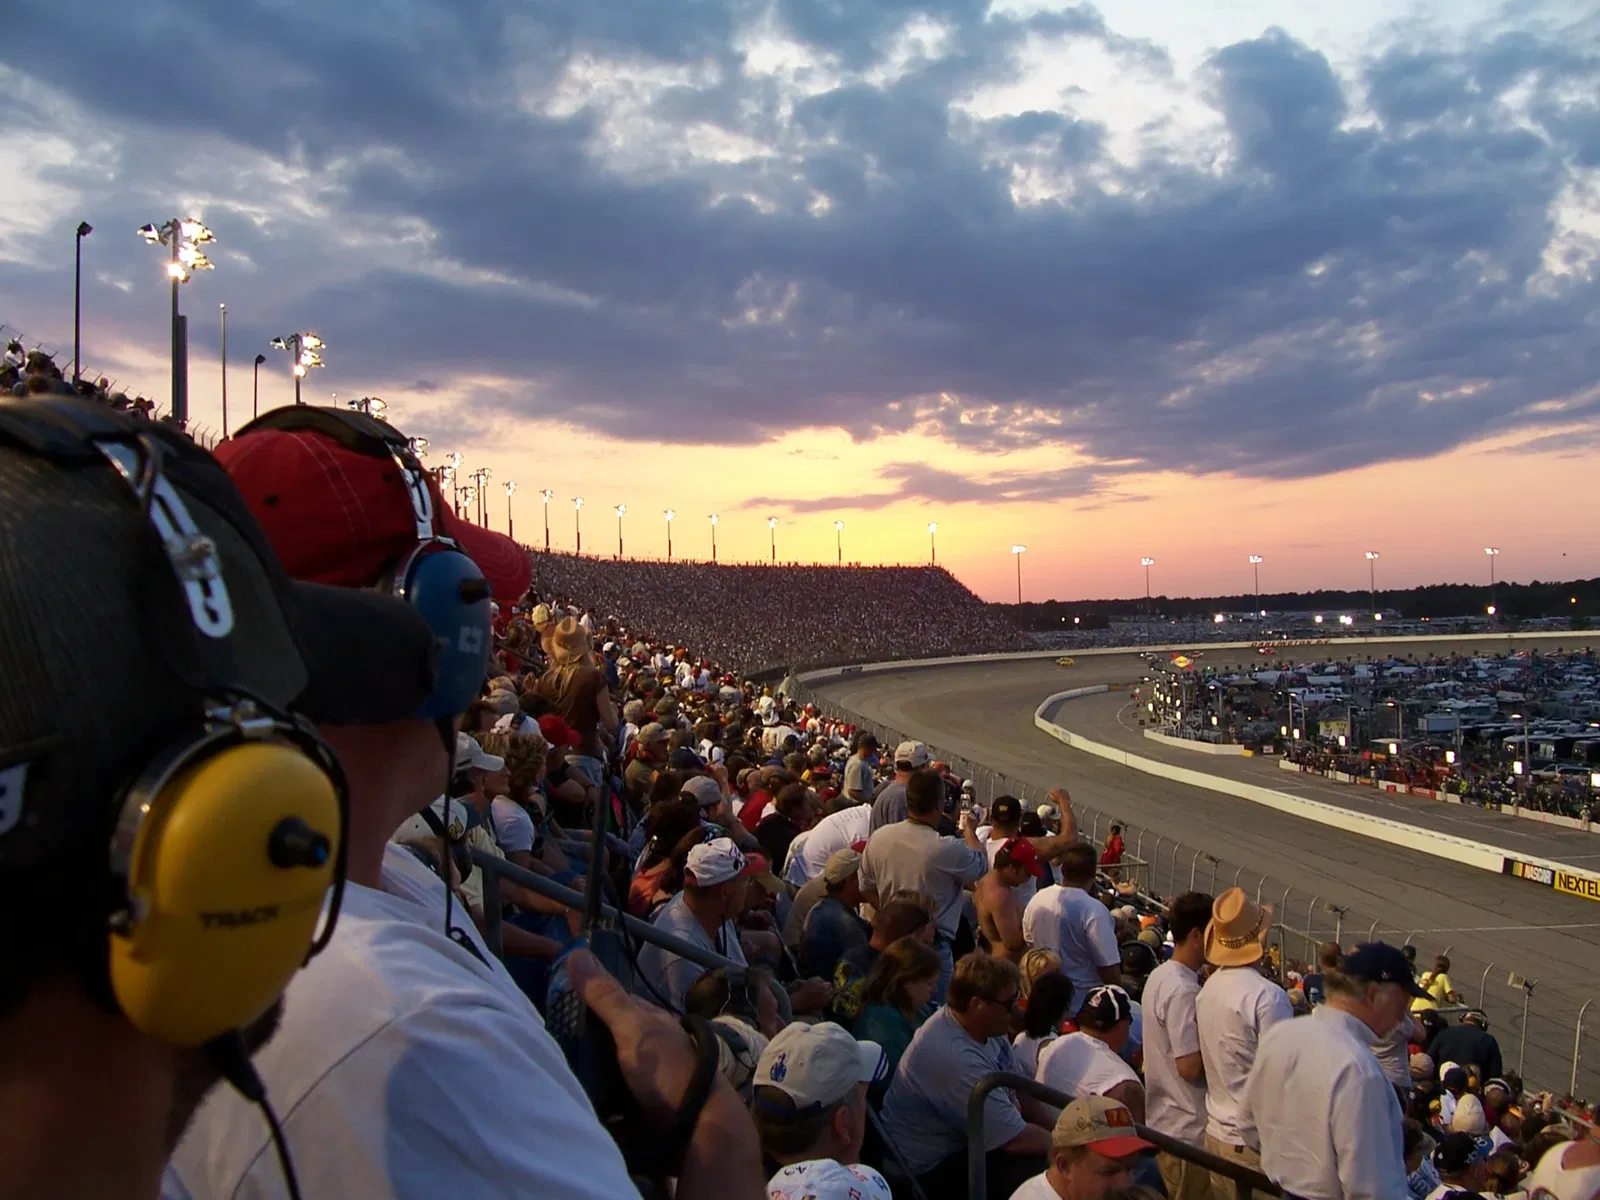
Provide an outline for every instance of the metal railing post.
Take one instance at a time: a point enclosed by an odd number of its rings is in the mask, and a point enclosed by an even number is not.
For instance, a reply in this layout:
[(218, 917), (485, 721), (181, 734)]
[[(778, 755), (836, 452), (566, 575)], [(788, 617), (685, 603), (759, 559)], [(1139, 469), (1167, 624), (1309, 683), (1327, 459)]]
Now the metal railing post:
[(1241, 866), (1236, 873), (1235, 877), (1231, 886), (1234, 887), (1238, 887), (1240, 879), (1245, 869), (1245, 868)]
[(1313, 897), (1311, 903), (1308, 907), (1308, 916), (1305, 933), (1304, 935), (1307, 941), (1308, 945), (1314, 942), (1314, 915), (1317, 903), (1321, 899), (1320, 894)]
[(1267, 880), (1267, 878), (1264, 874), (1258, 883), (1258, 887), (1255, 897), (1255, 901), (1259, 906)]
[(1367, 941), (1371, 942), (1376, 940), (1376, 932), (1380, 922), (1375, 920), (1369, 930)]
[(1207, 855), (1211, 862), (1211, 874), (1208, 886), (1208, 891), (1214, 896), (1216, 893), (1216, 880), (1219, 861), (1215, 856)]
[(1191, 874), (1188, 890), (1193, 891), (1195, 888), (1198, 862), (1203, 851), (1196, 851), (1191, 864)]
[(1578, 1089), (1579, 1066), (1581, 1059), (1581, 1039), (1584, 1017), (1594, 1000), (1590, 999), (1585, 1001), (1579, 1012), (1575, 1025), (1573, 1054), (1568, 1094), (1576, 1096)]
[(1480, 980), (1480, 994), (1478, 1007), (1481, 1008), (1485, 1005), (1486, 989), (1486, 983), (1488, 975), (1493, 968), (1494, 964), (1492, 960), (1485, 968), (1482, 976)]
[(1528, 1020), (1531, 1003), (1532, 987), (1525, 984), (1523, 988), (1524, 993), (1523, 1016), (1523, 1022), (1519, 1042), (1518, 1076), (1523, 1076), (1525, 1072), (1525, 1063), (1528, 1029)]

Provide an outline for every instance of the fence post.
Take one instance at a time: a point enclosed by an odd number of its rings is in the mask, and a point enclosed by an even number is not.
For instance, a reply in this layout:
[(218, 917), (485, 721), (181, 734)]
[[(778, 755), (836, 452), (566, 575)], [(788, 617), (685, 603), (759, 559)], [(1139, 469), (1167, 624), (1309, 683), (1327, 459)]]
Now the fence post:
[(1525, 982), (1523, 986), (1524, 993), (1523, 1022), (1520, 1036), (1518, 1072), (1519, 1077), (1525, 1074), (1525, 1061), (1528, 1027), (1528, 1019), (1533, 987), (1530, 982)]
[(1480, 981), (1480, 987), (1479, 1008), (1483, 1007), (1485, 1003), (1486, 991), (1486, 983), (1488, 975), (1493, 968), (1494, 964), (1492, 961), (1486, 966)]
[(1380, 922), (1375, 920), (1369, 930), (1367, 941), (1370, 942), (1374, 941), (1377, 929)]
[(1219, 861), (1215, 856), (1207, 855), (1211, 862), (1211, 874), (1210, 881), (1208, 886), (1210, 893), (1214, 896), (1216, 892), (1216, 878)]
[(1189, 891), (1194, 891), (1197, 872), (1197, 867), (1202, 851), (1196, 851), (1191, 864), (1191, 877), (1189, 883)]
[(1259, 906), (1267, 878), (1264, 874), (1259, 882), (1255, 898), (1255, 901)]
[(1585, 1001), (1579, 1012), (1575, 1026), (1573, 1057), (1569, 1087), (1569, 1095), (1577, 1095), (1579, 1066), (1581, 1059), (1581, 1035), (1585, 1015), (1594, 1000), (1590, 999)]
[(1320, 894), (1313, 897), (1311, 903), (1308, 907), (1308, 912), (1307, 927), (1305, 933), (1308, 945), (1314, 942), (1313, 924), (1314, 914), (1317, 903), (1321, 898)]
[(1091, 840), (1094, 845), (1099, 846), (1098, 828), (1100, 821), (1100, 814), (1096, 811), (1092, 828)]
[(1135, 857), (1143, 859), (1142, 850), (1142, 844), (1145, 833), (1144, 829), (1141, 827), (1138, 838), (1136, 842)]
[(1239, 882), (1245, 868), (1241, 866), (1236, 873), (1232, 886), (1237, 887), (1239, 886)]

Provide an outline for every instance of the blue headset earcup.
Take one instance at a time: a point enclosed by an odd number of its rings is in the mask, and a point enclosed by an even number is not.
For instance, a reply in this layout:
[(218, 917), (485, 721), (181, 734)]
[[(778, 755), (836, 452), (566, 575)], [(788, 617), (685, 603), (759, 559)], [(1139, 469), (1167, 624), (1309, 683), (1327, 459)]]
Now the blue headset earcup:
[(402, 593), (430, 624), (437, 649), (436, 678), (433, 692), (416, 716), (430, 720), (460, 716), (479, 694), (486, 677), (492, 646), (491, 601), (489, 585), (473, 560), (446, 545), (426, 550), (413, 559), (401, 584)]

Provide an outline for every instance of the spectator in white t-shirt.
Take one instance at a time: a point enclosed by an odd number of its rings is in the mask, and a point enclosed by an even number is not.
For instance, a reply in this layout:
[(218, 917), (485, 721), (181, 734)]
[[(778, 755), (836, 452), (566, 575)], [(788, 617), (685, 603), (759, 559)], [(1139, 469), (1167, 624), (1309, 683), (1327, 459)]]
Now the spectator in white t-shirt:
[[(1206, 982), (1195, 1005), (1207, 1083), (1205, 1148), (1237, 1164), (1260, 1170), (1260, 1138), (1245, 1103), (1246, 1087), (1261, 1037), (1274, 1025), (1294, 1016), (1285, 991), (1261, 974), (1257, 965), (1263, 960), (1272, 918), (1271, 908), (1258, 905), (1240, 888), (1232, 888), (1217, 897), (1204, 936), (1205, 958), (1219, 969)], [(1234, 1181), (1218, 1174), (1211, 1177), (1216, 1200), (1233, 1200), (1237, 1192)]]
[[(1203, 1144), (1206, 1127), (1205, 1074), (1196, 1011), (1201, 988), (1199, 974), (1204, 965), (1204, 932), (1212, 913), (1212, 896), (1192, 892), (1178, 896), (1170, 905), (1167, 924), (1174, 944), (1172, 957), (1155, 968), (1146, 981), (1142, 995), (1144, 1064), (1147, 1106), (1145, 1124), (1158, 1131), (1196, 1146)], [(1163, 1152), (1157, 1158), (1170, 1200), (1207, 1200), (1212, 1188), (1209, 1171)]]
[(1050, 1167), (1042, 1174), (1028, 1180), (1012, 1194), (1011, 1200), (1106, 1200), (1117, 1193), (1126, 1193), (1134, 1184), (1134, 1170), (1140, 1156), (1155, 1148), (1136, 1133), (1134, 1118), (1125, 1105), (1101, 1095), (1076, 1099), (1063, 1110), (1051, 1134)]
[(841, 849), (863, 845), (868, 837), (871, 809), (869, 805), (850, 805), (829, 814), (791, 843), (788, 861), (784, 864), (783, 878), (799, 888), (821, 874), (832, 855)]
[(1116, 941), (1114, 923), (1106, 906), (1085, 890), (1092, 885), (1097, 864), (1093, 847), (1079, 842), (1064, 852), (1059, 863), (1064, 883), (1042, 888), (1028, 904), (1023, 917), (1023, 934), (1030, 946), (1053, 950), (1061, 959), (1063, 972), (1073, 980), (1076, 994), (1072, 1016), (1091, 990), (1104, 983), (1121, 983), (1121, 955)]
[(1078, 1031), (1057, 1038), (1040, 1052), (1036, 1078), (1043, 1084), (1074, 1097), (1104, 1095), (1127, 1106), (1136, 1121), (1142, 1121), (1145, 1109), (1145, 1090), (1136, 1072), (1120, 1056), (1128, 1040), (1134, 1015), (1130, 995), (1118, 985), (1102, 985), (1090, 991), (1078, 1013)]

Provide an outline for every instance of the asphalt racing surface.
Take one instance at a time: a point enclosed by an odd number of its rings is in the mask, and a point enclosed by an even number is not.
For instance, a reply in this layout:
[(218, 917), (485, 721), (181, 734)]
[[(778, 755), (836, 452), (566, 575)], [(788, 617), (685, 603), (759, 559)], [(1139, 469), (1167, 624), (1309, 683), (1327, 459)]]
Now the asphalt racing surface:
[[(1181, 887), (1194, 851), (1217, 857), (1217, 889), (1239, 881), (1253, 892), (1266, 874), (1262, 898), (1276, 903), (1294, 887), (1284, 924), (1332, 937), (1336, 918), (1325, 905), (1345, 907), (1344, 942), (1361, 941), (1375, 919), (1385, 940), (1415, 942), (1424, 967), (1435, 953), (1449, 952), (1456, 989), (1475, 1004), (1487, 968), (1486, 1006), (1509, 1068), (1518, 1063), (1522, 993), (1507, 986), (1509, 971), (1536, 981), (1527, 1047), (1527, 1077), (1558, 1092), (1567, 1087), (1578, 1010), (1600, 990), (1600, 904), (1309, 821), (1234, 797), (1153, 777), (1065, 746), (1033, 726), (1033, 710), (1051, 693), (1098, 683), (1113, 685), (1109, 694), (1061, 702), (1050, 715), (1055, 722), (1094, 740), (1202, 771), (1229, 775), (1357, 810), (1592, 869), (1600, 867), (1600, 836), (1443, 803), (1325, 782), (1278, 769), (1275, 760), (1231, 759), (1163, 747), (1130, 728), (1129, 687), (1141, 683), (1150, 668), (1135, 654), (1077, 655), (1075, 668), (1062, 668), (1051, 659), (886, 672), (825, 682), (816, 689), (850, 711), (1039, 789), (1065, 785), (1077, 804), (1146, 828), (1145, 858), (1157, 833), (1167, 838), (1158, 862), (1169, 863), (1174, 838), (1189, 848), (1177, 862)], [(1600, 1093), (1600, 1012), (1590, 1010), (1578, 1091)], [(1275, 661), (1247, 651), (1206, 651), (1204, 664), (1266, 669)], [(1397, 651), (1421, 657), (1436, 647), (1413, 643)], [(1202, 857), (1197, 881), (1210, 883), (1210, 866)], [(1468, 645), (1505, 650), (1504, 639)], [(1293, 648), (1279, 662), (1309, 651)]]

